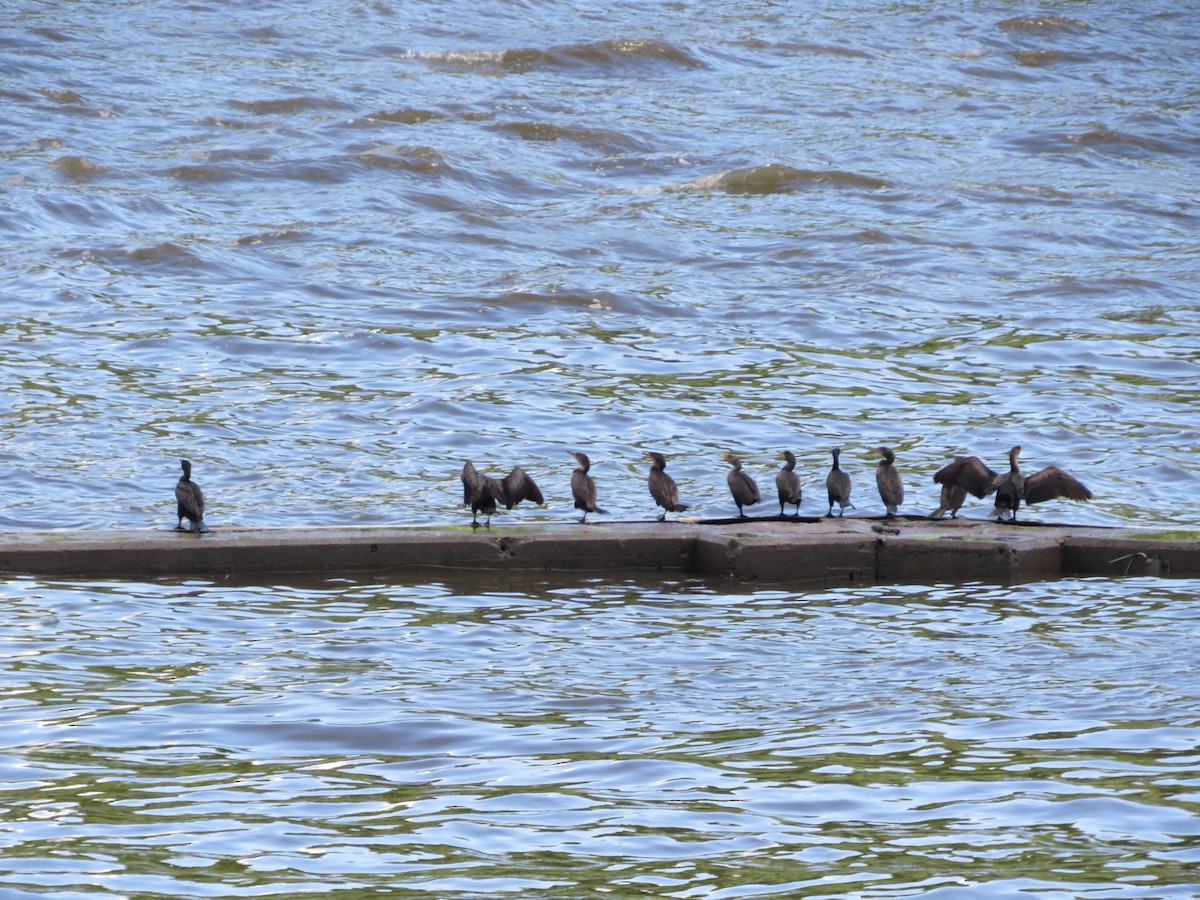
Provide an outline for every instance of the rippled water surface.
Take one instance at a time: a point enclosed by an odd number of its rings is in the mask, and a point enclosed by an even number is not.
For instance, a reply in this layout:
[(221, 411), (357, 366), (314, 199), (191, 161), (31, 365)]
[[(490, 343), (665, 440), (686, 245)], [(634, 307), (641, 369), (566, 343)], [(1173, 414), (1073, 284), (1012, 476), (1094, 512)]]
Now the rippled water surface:
[[(964, 450), (998, 465), (1017, 442), (1030, 469), (1057, 462), (1096, 492), (1092, 504), (1039, 507), (1037, 516), (1098, 524), (1194, 524), (1199, 519), (1200, 271), (1198, 198), (1200, 9), (1192, 3), (847, 3), (217, 2), (16, 2), (0, 23), (0, 529), (170, 527), (178, 458), (194, 459), (214, 525), (461, 524), (461, 462), (495, 472), (520, 462), (543, 484), (547, 507), (516, 513), (528, 522), (566, 519), (571, 448), (592, 454), (603, 505), (617, 518), (648, 517), (643, 451), (666, 450), (685, 498), (702, 514), (730, 514), (720, 454), (735, 450), (764, 482), (780, 449), (795, 449), (809, 487), (805, 512), (824, 512), (815, 483), (836, 444), (857, 484), (858, 515), (874, 514), (871, 447), (894, 445), (908, 485), (907, 513), (934, 508), (929, 473)], [(319, 583), (302, 587), (15, 580), (0, 587), (0, 894), (16, 898), (337, 896), (762, 897), (1030, 896), (1161, 898), (1200, 895), (1200, 678), (1195, 661), (1198, 581), (1074, 581), (1004, 587), (858, 587), (811, 593), (736, 593), (705, 581), (465, 586)]]
[(504, 590), (327, 582), (306, 587), (13, 581), (0, 588), (0, 735), (0, 894), (13, 898), (338, 896), (747, 897), (1192, 897), (1200, 890), (1200, 674), (1195, 653), (1200, 581), (1064, 581), (1016, 586), (860, 587), (805, 593), (730, 591), (706, 582), (509, 585)]
[(1029, 467), (1057, 463), (1081, 475), (1097, 495), (1087, 507), (1045, 507), (1047, 517), (1094, 523), (1196, 522), (1200, 481), (1192, 461), (1200, 431), (1197, 173), (1200, 7), (1190, 3), (768, 3), (322, 2), (15, 2), (0, 21), (0, 334), (0, 528), (161, 527), (172, 523), (170, 491), (181, 455), (194, 459), (217, 526), (460, 522), (458, 470), (466, 457), (495, 472), (520, 462), (542, 482), (549, 506), (522, 516), (561, 521), (568, 513), (569, 448), (593, 454), (603, 505), (620, 517), (648, 516), (642, 452), (665, 449), (686, 497), (704, 512), (729, 513), (720, 453), (736, 450), (761, 480), (782, 448), (794, 448), (811, 483), (839, 443), (871, 514), (870, 447), (893, 444), (907, 476), (910, 512), (936, 505), (928, 475), (953, 454), (972, 451), (998, 467), (1009, 445), (1023, 443)]

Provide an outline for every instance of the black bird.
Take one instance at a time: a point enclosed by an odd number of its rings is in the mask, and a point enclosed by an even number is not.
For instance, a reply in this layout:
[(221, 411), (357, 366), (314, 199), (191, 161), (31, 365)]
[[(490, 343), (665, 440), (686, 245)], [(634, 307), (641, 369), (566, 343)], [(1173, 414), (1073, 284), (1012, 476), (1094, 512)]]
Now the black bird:
[(487, 515), (485, 526), (490, 528), (490, 517), (496, 512), (498, 503), (503, 503), (507, 510), (524, 500), (529, 500), (539, 505), (545, 502), (536, 482), (519, 467), (514, 467), (504, 479), (497, 479), (478, 472), (469, 460), (464, 466), (461, 475), (464, 491), (464, 505), (470, 504), (473, 515), (472, 527), (478, 527), (477, 516), (481, 511)]
[[(192, 463), (187, 460), (180, 460), (183, 473), (175, 487), (175, 495), (177, 502), (177, 523), (176, 530), (183, 530), (201, 533), (210, 532), (204, 521), (205, 498), (201, 487), (191, 479)], [(190, 526), (185, 530), (181, 522), (186, 518)]]
[[(948, 511), (952, 518), (956, 518), (958, 512), (968, 495), (968, 490), (963, 486), (953, 483), (942, 484), (938, 509), (929, 515), (931, 519), (940, 519)], [(967, 457), (957, 456), (954, 461), (938, 473), (958, 463), (964, 461)], [(937, 474), (933, 479), (937, 480)]]
[(831, 451), (832, 455), (832, 468), (827, 476), (826, 483), (829, 505), (827, 516), (832, 516), (832, 510), (835, 503), (839, 504), (839, 517), (844, 514), (845, 507), (856, 508), (849, 500), (852, 487), (850, 477), (844, 471), (839, 468), (839, 459), (841, 448), (836, 448)]
[(777, 474), (775, 480), (780, 506), (780, 515), (784, 514), (785, 504), (793, 504), (797, 507), (795, 515), (799, 517), (799, 509), (802, 499), (802, 487), (799, 475), (795, 472), (796, 460), (795, 456), (790, 450), (786, 450), (781, 453), (779, 458), (785, 460), (785, 464)]
[(727, 473), (727, 484), (738, 508), (739, 517), (744, 518), (743, 506), (749, 506), (761, 502), (761, 496), (757, 485), (752, 477), (741, 469), (741, 460), (731, 453), (726, 453), (723, 457), (732, 467)]
[(648, 451), (647, 456), (652, 462), (648, 480), (649, 491), (658, 506), (665, 509), (658, 521), (665, 520), (667, 512), (683, 512), (689, 509), (688, 505), (679, 503), (677, 483), (665, 471), (666, 460), (662, 453)]
[(1093, 495), (1089, 489), (1068, 473), (1056, 466), (1049, 466), (1029, 476), (1024, 476), (1019, 469), (1018, 458), (1023, 449), (1015, 445), (1009, 452), (1010, 471), (1001, 475), (992, 471), (976, 457), (958, 458), (934, 475), (935, 483), (953, 485), (965, 489), (979, 499), (996, 492), (995, 508), (990, 514), (1000, 520), (1016, 521), (1016, 514), (1022, 500), (1031, 505), (1060, 497), (1078, 501), (1090, 500)]
[(590, 458), (582, 452), (571, 452), (570, 455), (574, 457), (580, 466), (573, 471), (571, 479), (571, 487), (574, 500), (574, 507), (583, 511), (583, 515), (579, 522), (584, 523), (589, 512), (604, 514), (607, 511), (596, 506), (597, 491), (594, 479), (589, 475), (590, 465)]
[(876, 479), (879, 492), (886, 509), (886, 514), (889, 518), (895, 516), (899, 505), (903, 503), (904, 489), (901, 475), (894, 465), (895, 455), (892, 449), (887, 447), (879, 447), (876, 452), (880, 453), (883, 458), (878, 464), (876, 472)]

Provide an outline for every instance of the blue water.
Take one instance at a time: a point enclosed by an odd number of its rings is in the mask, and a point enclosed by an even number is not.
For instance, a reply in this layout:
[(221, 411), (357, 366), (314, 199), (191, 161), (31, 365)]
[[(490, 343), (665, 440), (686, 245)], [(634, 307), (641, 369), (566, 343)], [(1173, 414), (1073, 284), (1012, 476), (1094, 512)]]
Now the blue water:
[[(1029, 512), (1043, 521), (1194, 527), (1200, 516), (1197, 99), (1200, 15), (1193, 4), (727, 3), (254, 3), (10, 2), (0, 21), (0, 531), (172, 528), (178, 459), (190, 458), (208, 496), (210, 526), (464, 525), (458, 474), (465, 459), (494, 474), (520, 463), (539, 481), (548, 502), (495, 523), (569, 521), (571, 449), (589, 453), (609, 520), (649, 518), (644, 451), (660, 450), (698, 516), (732, 514), (721, 455), (734, 451), (765, 487), (782, 449), (795, 450), (807, 488), (803, 513), (824, 513), (819, 486), (834, 445), (856, 483), (854, 515), (874, 515), (873, 447), (894, 446), (912, 514), (937, 506), (930, 474), (957, 453), (975, 453), (997, 468), (1015, 443), (1028, 469), (1059, 464), (1094, 490), (1091, 503), (1052, 502)], [(472, 584), (9, 582), (0, 589), (0, 893), (14, 898), (339, 896), (704, 897), (1194, 897), (1198, 887), (1196, 581), (1130, 580), (742, 593), (703, 581)]]
[(720, 455), (733, 450), (761, 482), (784, 447), (796, 450), (806, 481), (819, 483), (834, 445), (870, 502), (874, 446), (895, 446), (913, 513), (937, 506), (929, 475), (955, 454), (976, 453), (996, 469), (1019, 442), (1029, 469), (1055, 463), (1078, 475), (1097, 495), (1089, 506), (1057, 502), (1037, 511), (1045, 519), (1096, 524), (1195, 523), (1197, 420), (1197, 10), (1188, 4), (1087, 2), (1031, 9), (1002, 4), (721, 4), (720, 8), (633, 2), (602, 9), (573, 3), (302, 4), (18, 3), (0, 25), (2, 310), (0, 528), (165, 528), (180, 457), (193, 459), (216, 526), (461, 523), (461, 462), (499, 473), (519, 463), (541, 482), (549, 505), (522, 518), (560, 522), (570, 514), (568, 449), (593, 456), (603, 505), (619, 518), (650, 516), (643, 451), (664, 450), (684, 494), (704, 516), (731, 512)]
[(1200, 893), (1200, 674), (1194, 651), (1200, 581), (1062, 581), (1011, 586), (859, 587), (810, 592), (743, 592), (700, 581), (512, 584), (497, 589), (334, 582), (297, 586), (14, 581), (3, 587), (1, 735), (0, 894), (13, 898), (338, 896), (705, 897), (1188, 897)]

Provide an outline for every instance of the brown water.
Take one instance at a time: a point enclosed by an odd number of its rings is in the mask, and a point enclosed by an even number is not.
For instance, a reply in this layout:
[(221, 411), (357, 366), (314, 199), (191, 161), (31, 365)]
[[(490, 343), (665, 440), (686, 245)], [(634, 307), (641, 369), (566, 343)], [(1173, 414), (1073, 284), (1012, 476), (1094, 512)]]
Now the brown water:
[[(1200, 482), (1192, 461), (1198, 441), (1197, 64), (1200, 15), (1193, 4), (1078, 3), (1041, 10), (998, 5), (684, 4), (343, 4), (17, 3), (1, 22), (0, 205), (0, 388), (0, 528), (170, 526), (179, 457), (193, 458), (216, 525), (462, 522), (457, 472), (466, 457), (494, 472), (520, 462), (542, 482), (550, 507), (522, 517), (561, 520), (570, 514), (568, 448), (593, 455), (603, 505), (622, 518), (650, 515), (642, 452), (665, 449), (685, 495), (704, 515), (730, 513), (720, 454), (732, 450), (765, 482), (781, 449), (795, 449), (809, 485), (821, 479), (830, 447), (844, 444), (862, 514), (877, 513), (869, 468), (878, 444), (896, 446), (912, 513), (937, 505), (928, 476), (954, 453), (975, 452), (997, 468), (1016, 442), (1032, 469), (1054, 462), (1079, 474), (1097, 494), (1090, 506), (1047, 505), (1041, 517), (1092, 523), (1195, 523)], [(805, 511), (824, 511), (813, 488)]]

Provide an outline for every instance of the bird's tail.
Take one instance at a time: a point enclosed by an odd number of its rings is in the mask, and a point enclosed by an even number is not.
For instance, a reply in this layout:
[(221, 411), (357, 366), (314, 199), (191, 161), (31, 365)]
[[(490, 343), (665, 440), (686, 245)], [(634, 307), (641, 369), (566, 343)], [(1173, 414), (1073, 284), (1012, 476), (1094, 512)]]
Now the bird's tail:
[(687, 511), (691, 506), (688, 504), (676, 503), (672, 511), (675, 512), (683, 512)]

